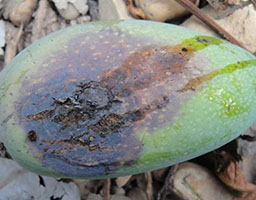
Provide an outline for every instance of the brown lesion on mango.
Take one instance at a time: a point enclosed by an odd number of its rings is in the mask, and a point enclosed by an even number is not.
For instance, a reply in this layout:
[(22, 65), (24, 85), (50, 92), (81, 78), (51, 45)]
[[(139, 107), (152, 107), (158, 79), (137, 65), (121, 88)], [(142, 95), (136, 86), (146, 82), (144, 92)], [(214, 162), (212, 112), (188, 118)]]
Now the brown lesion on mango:
[[(85, 173), (86, 170), (79, 172), (80, 167), (88, 167), (90, 166), (99, 167), (99, 172), (107, 166), (113, 170), (123, 165), (130, 165), (135, 162), (142, 150), (142, 145), (136, 136), (136, 132), (139, 127), (148, 126), (144, 121), (151, 122), (153, 128), (164, 125), (156, 119), (160, 112), (169, 106), (175, 100), (170, 94), (177, 92), (176, 86), (169, 83), (177, 83), (181, 80), (184, 82), (190, 74), (190, 70), (186, 66), (188, 62), (195, 52), (204, 48), (212, 44), (220, 44), (210, 37), (202, 36), (195, 36), (197, 37), (185, 40), (180, 44), (174, 46), (142, 45), (142, 48), (138, 48), (118, 65), (97, 75), (99, 78), (92, 80), (88, 77), (84, 78), (81, 83), (77, 82), (77, 77), (71, 77), (67, 80), (63, 80), (63, 87), (64, 91), (68, 90), (70, 84), (76, 83), (71, 95), (63, 98), (57, 98), (53, 96), (49, 102), (51, 109), (46, 109), (37, 113), (29, 113), (26, 117), (29, 129), (37, 127), (38, 138), (34, 143), (43, 155), (43, 163), (48, 164), (55, 170), (59, 170), (58, 161), (63, 165), (69, 165), (67, 169), (61, 169), (64, 173), (77, 167), (77, 170), (72, 173)], [(93, 69), (97, 74), (97, 67), (104, 69), (104, 65), (110, 64), (102, 61), (100, 65), (94, 66), (87, 65), (89, 71)], [(93, 50), (88, 49), (87, 56), (93, 54)], [(111, 47), (106, 46), (105, 49), (111, 51)], [(105, 60), (105, 58), (100, 58), (96, 60)], [(43, 129), (48, 129), (49, 134)], [(99, 53), (94, 55), (103, 56)], [(47, 83), (47, 87), (52, 85)], [(167, 109), (166, 114), (170, 114)]]
[(44, 110), (36, 114), (32, 115), (28, 115), (27, 118), (30, 120), (41, 120), (51, 117), (53, 113), (53, 110)]
[(161, 84), (168, 78), (184, 71), (184, 66), (188, 60), (182, 52), (177, 49), (166, 47), (155, 48), (148, 46), (135, 53), (130, 56), (123, 62), (121, 66), (107, 72), (103, 77), (103, 82), (110, 87), (115, 95), (119, 97), (123, 97), (130, 96), (133, 91), (146, 89), (152, 87), (156, 84)]
[[(116, 90), (117, 96), (122, 96), (129, 95), (130, 92), (136, 90), (140, 90), (145, 88), (149, 88), (153, 85), (161, 82), (163, 83), (168, 78), (184, 72), (187, 70), (185, 66), (190, 59), (196, 51), (202, 50), (210, 45), (218, 45), (222, 43), (221, 39), (217, 39), (209, 36), (196, 36), (196, 37), (184, 40), (182, 43), (175, 46), (163, 46), (161, 47), (147, 46), (141, 49), (130, 56), (124, 61), (122, 65), (117, 67), (112, 70), (108, 71), (103, 77), (103, 82), (105, 83)], [(118, 94), (119, 89), (123, 94)], [(145, 63), (144, 65), (141, 63)]]

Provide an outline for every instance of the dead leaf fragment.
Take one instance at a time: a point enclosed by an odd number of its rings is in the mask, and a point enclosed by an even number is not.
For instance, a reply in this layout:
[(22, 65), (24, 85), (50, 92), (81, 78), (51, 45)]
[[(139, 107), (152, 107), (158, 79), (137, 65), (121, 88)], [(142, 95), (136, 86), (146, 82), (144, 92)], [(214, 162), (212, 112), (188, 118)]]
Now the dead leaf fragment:
[[(247, 181), (241, 167), (240, 168), (240, 163), (233, 158), (230, 154), (224, 151), (222, 151), (216, 156), (218, 156), (216, 160), (217, 164), (217, 175), (222, 182), (229, 187), (234, 190), (238, 192), (239, 192), (239, 196), (234, 198), (236, 199), (234, 200), (255, 200), (256, 198), (256, 185), (253, 184)], [(247, 162), (243, 161), (244, 171), (247, 172), (247, 178), (249, 172), (247, 171), (251, 171), (252, 167), (253, 166), (248, 166), (248, 164), (252, 165), (251, 159), (245, 159), (246, 161)]]
[(218, 156), (216, 160), (217, 164), (216, 165), (217, 174), (221, 181), (226, 185), (232, 189), (236, 190), (243, 193), (244, 192), (251, 192), (256, 191), (256, 185), (253, 184), (248, 182), (247, 181), (244, 176), (240, 167), (239, 162), (234, 159), (231, 155), (224, 151), (222, 151)]

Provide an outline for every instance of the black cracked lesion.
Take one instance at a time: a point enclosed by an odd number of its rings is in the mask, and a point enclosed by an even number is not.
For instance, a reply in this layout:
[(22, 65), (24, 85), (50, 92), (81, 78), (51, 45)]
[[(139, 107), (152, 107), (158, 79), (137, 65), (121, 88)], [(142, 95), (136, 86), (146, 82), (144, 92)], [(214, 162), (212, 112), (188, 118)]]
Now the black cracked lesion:
[[(38, 139), (34, 140), (30, 131), (28, 135), (31, 142), (36, 142), (38, 147), (44, 155), (43, 159), (45, 163), (51, 162), (51, 166), (57, 169), (59, 162), (63, 162), (67, 165), (77, 168), (90, 167), (94, 166), (96, 171), (97, 168), (102, 170), (106, 166), (111, 169), (116, 169), (123, 165), (130, 165), (134, 163), (141, 150), (141, 144), (133, 136), (135, 127), (135, 123), (140, 122), (148, 114), (164, 107), (170, 102), (167, 96), (152, 101), (150, 105), (146, 105), (137, 109), (127, 110), (123, 108), (123, 103), (119, 98), (120, 93), (114, 93), (115, 87), (110, 88), (106, 81), (85, 81), (77, 84), (71, 96), (64, 98), (52, 98), (52, 109), (48, 110), (44, 110), (32, 115), (27, 115), (27, 119), (32, 122), (35, 121), (40, 123), (49, 122), (57, 124), (59, 128), (57, 132), (53, 133), (49, 139), (41, 133)], [(63, 173), (67, 173), (66, 169), (63, 169)], [(55, 163), (52, 165), (53, 159)]]
[[(102, 82), (98, 81), (85, 81), (77, 84), (72, 94), (65, 98), (58, 98), (52, 97), (51, 109), (38, 112), (38, 113), (27, 115), (28, 124), (38, 124), (38, 128), (46, 123), (51, 124), (56, 128), (58, 127), (57, 131), (50, 132), (52, 130), (48, 127), (40, 132), (40, 136), (35, 141), (31, 130), (28, 134), (29, 141), (34, 142), (43, 154), (43, 159), (45, 164), (51, 161), (51, 167), (58, 169), (57, 162), (63, 162), (67, 165), (77, 168), (94, 166), (98, 170), (103, 171), (104, 166), (115, 168), (119, 168), (121, 164), (130, 164), (134, 162), (135, 155), (140, 152), (140, 144), (132, 137), (134, 125), (133, 122), (142, 118), (142, 114), (137, 111), (133, 112), (123, 112), (122, 103), (113, 93), (109, 87)], [(44, 135), (47, 128), (49, 128), (50, 136)], [(67, 169), (63, 169), (63, 173), (67, 173)], [(132, 150), (132, 154), (126, 155)]]
[(38, 113), (32, 115), (28, 115), (26, 119), (33, 120), (40, 120), (49, 119), (53, 122), (57, 123), (61, 125), (60, 131), (68, 128), (71, 126), (75, 125), (75, 128), (82, 128), (86, 127), (88, 130), (92, 130), (96, 133), (102, 134), (115, 132), (122, 127), (125, 122), (129, 121), (129, 116), (121, 115), (115, 113), (119, 109), (122, 102), (115, 98), (111, 91), (103, 84), (99, 82), (94, 81), (90, 81), (85, 83), (79, 83), (77, 86), (78, 89), (74, 92), (72, 96), (65, 98), (61, 99), (53, 98), (53, 102), (52, 104), (54, 108), (50, 110), (44, 110)]

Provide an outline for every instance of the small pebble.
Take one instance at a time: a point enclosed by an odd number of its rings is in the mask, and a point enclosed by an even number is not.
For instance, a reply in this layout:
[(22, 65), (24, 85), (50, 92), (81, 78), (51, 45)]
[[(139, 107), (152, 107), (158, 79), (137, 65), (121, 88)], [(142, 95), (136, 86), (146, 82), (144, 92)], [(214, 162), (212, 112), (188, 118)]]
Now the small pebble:
[(115, 195), (111, 196), (110, 200), (132, 200), (130, 198), (122, 195)]
[(147, 200), (147, 196), (146, 194), (142, 189), (138, 188), (134, 188), (132, 189), (128, 192), (127, 196), (131, 198), (131, 200)]
[(12, 23), (18, 26), (19, 26), (22, 24), (26, 25), (30, 20), (32, 16), (33, 12), (37, 5), (37, 1), (35, 0), (22, 0), (24, 1), (19, 1), (13, 4), (13, 6), (9, 15), (9, 17)]
[(59, 12), (62, 17), (67, 20), (71, 20), (75, 19), (79, 16), (79, 12), (77, 10), (74, 6), (73, 4), (68, 4), (67, 8), (65, 9), (58, 9)]
[(113, 188), (114, 194), (121, 195), (125, 195), (125, 190), (124, 189), (120, 187), (114, 186)]
[(64, 19), (68, 20), (72, 20), (76, 19), (79, 15), (86, 15), (89, 9), (88, 5), (87, 4), (87, 0), (61, 0), (63, 1), (56, 0), (52, 0), (54, 3), (59, 13)]
[(193, 163), (186, 162), (180, 165), (175, 175), (174, 179), (169, 180), (171, 181), (170, 190), (174, 191), (181, 197), (185, 199), (192, 200), (198, 199), (203, 200), (233, 200), (234, 196), (228, 191), (218, 179), (211, 174), (208, 170), (203, 167)]

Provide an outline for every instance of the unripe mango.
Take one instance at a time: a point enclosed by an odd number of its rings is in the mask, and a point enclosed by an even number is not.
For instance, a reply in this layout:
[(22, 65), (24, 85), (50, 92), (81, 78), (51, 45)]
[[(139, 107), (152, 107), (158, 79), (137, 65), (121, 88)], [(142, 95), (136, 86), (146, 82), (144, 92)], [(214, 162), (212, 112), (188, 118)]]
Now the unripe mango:
[(256, 58), (248, 52), (223, 40), (209, 36), (177, 26), (156, 22), (131, 20), (88, 23), (72, 27), (53, 33), (34, 43), (23, 51), (0, 73), (0, 138), (13, 158), (24, 167), (39, 174), (60, 177), (70, 177), (96, 179), (134, 174), (156, 169), (187, 160), (213, 150), (236, 138), (248, 128), (256, 119)]

